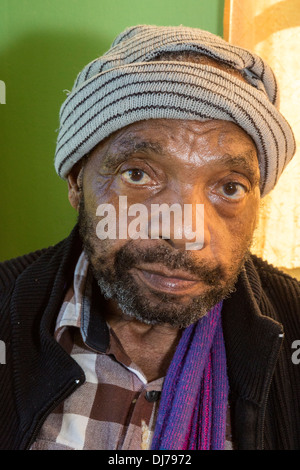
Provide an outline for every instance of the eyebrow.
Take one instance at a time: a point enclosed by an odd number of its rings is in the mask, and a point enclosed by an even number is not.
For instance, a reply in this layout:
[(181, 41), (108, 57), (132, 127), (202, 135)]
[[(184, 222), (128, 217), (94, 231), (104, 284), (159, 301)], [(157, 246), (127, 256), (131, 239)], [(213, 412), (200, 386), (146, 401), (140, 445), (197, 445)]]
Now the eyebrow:
[(242, 168), (246, 171), (247, 175), (251, 178), (254, 184), (258, 183), (260, 179), (260, 175), (257, 175), (255, 169), (251, 163), (254, 159), (257, 159), (256, 153), (252, 150), (247, 150), (244, 154), (234, 155), (229, 154), (225, 154), (217, 160), (214, 161), (224, 163), (234, 169), (236, 168), (238, 169)]
[[(157, 142), (141, 140), (137, 141), (127, 137), (117, 143), (120, 148), (117, 152), (111, 153), (109, 150), (104, 156), (102, 162), (102, 167), (109, 171), (113, 171), (122, 163), (131, 158), (135, 153), (142, 152), (146, 154), (149, 152), (153, 152), (159, 155), (163, 156), (165, 153), (162, 146)], [(251, 149), (242, 154), (236, 155), (229, 154), (227, 153), (215, 159), (212, 159), (212, 164), (220, 164), (229, 166), (233, 169), (236, 168), (238, 169), (243, 168), (252, 181), (254, 185), (259, 183), (260, 177), (255, 170), (251, 162), (257, 158), (255, 151)]]
[(112, 170), (116, 168), (119, 164), (124, 162), (130, 158), (136, 153), (140, 152), (144, 152), (146, 154), (150, 152), (153, 152), (159, 155), (163, 155), (164, 153), (161, 145), (155, 142), (149, 141), (136, 141), (130, 140), (127, 138), (119, 142), (120, 150), (117, 152), (112, 153), (108, 151), (103, 158), (102, 163), (103, 167), (107, 170)]

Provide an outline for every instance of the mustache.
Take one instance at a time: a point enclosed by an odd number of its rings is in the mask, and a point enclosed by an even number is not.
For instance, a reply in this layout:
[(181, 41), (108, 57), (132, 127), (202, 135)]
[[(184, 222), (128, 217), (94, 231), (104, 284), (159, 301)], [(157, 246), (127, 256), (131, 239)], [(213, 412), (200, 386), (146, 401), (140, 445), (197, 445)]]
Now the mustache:
[(115, 262), (115, 267), (116, 273), (120, 274), (124, 273), (124, 269), (127, 271), (134, 267), (135, 267), (142, 263), (158, 263), (170, 270), (180, 269), (188, 274), (195, 276), (201, 281), (211, 286), (224, 277), (224, 272), (221, 266), (218, 265), (213, 267), (209, 266), (205, 263), (200, 261), (196, 261), (193, 255), (189, 252), (175, 250), (167, 246), (159, 245), (152, 248), (141, 248), (136, 246), (132, 246), (132, 241), (130, 241), (125, 245), (116, 253)]

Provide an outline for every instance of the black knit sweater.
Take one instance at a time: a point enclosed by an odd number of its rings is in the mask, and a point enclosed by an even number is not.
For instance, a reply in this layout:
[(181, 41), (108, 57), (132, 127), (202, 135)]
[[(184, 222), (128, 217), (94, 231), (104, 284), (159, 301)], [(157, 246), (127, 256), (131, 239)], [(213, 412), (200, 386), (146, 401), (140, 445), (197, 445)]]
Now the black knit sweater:
[[(300, 449), (300, 366), (292, 362), (293, 342), (300, 339), (300, 287), (299, 282), (253, 256), (245, 265), (236, 285), (236, 292), (224, 301), (222, 315), (229, 376), (233, 433), (234, 441), (238, 449)], [(52, 338), (56, 318), (66, 291), (72, 281), (75, 265), (82, 247), (76, 226), (70, 236), (56, 246), (8, 261), (0, 265), (0, 339), (6, 344), (6, 364), (0, 365), (0, 449), (24, 449), (29, 448), (46, 417), (64, 399), (84, 382), (84, 372)]]

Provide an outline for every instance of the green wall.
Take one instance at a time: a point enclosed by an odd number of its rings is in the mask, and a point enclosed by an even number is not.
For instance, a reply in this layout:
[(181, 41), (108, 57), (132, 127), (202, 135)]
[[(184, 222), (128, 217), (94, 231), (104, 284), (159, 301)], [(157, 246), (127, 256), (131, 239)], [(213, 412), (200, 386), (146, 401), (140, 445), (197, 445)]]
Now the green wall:
[(56, 243), (66, 237), (76, 222), (76, 213), (69, 204), (67, 197), (67, 185), (55, 173), (53, 164), (59, 108), (66, 96), (64, 90), (71, 89), (77, 74), (86, 64), (107, 50), (115, 36), (127, 27), (137, 24), (180, 25), (203, 28), (222, 36), (222, 27), (224, 0), (0, 0), (0, 79), (6, 84), (6, 104), (0, 104), (0, 219), (1, 223), (0, 238), (0, 261)]

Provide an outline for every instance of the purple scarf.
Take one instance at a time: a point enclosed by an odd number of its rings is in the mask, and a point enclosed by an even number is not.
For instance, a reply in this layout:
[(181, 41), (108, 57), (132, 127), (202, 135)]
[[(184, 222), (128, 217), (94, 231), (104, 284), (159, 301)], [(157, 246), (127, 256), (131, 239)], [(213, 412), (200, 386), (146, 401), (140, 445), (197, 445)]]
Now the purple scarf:
[(222, 302), (214, 307), (208, 314), (199, 321), (187, 328), (183, 333), (168, 371), (164, 384), (151, 449), (156, 450), (217, 450), (224, 449), (227, 405), (228, 397), (228, 385), (225, 348), (223, 336), (221, 318)]

